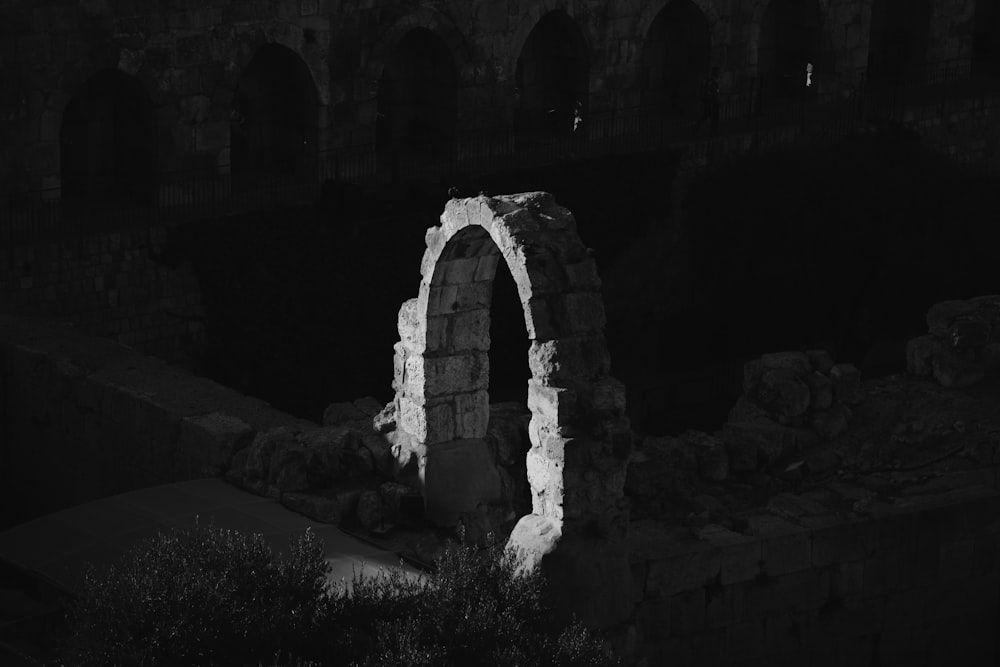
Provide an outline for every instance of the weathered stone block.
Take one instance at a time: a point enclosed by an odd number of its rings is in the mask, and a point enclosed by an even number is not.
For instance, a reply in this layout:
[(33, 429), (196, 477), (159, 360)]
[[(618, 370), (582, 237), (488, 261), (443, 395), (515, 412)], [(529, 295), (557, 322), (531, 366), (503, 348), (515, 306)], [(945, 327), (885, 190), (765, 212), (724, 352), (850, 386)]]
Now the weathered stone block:
[(459, 394), (454, 397), (455, 413), (455, 438), (481, 438), (485, 437), (489, 421), (489, 397), (487, 391), (481, 390), (465, 394)]
[(931, 336), (926, 335), (911, 339), (907, 343), (906, 350), (907, 370), (909, 373), (918, 377), (926, 377), (931, 375), (933, 371), (934, 341)]
[(811, 401), (809, 386), (802, 380), (798, 371), (788, 368), (778, 368), (765, 370), (753, 395), (761, 405), (774, 415), (780, 418), (789, 418), (803, 415), (808, 409)]
[(677, 552), (649, 562), (646, 586), (647, 597), (667, 596), (702, 588), (721, 575), (721, 554), (718, 548), (705, 544), (697, 544), (685, 547)]
[(788, 352), (770, 353), (762, 355), (760, 360), (764, 369), (769, 370), (777, 370), (779, 369), (792, 371), (797, 375), (807, 375), (812, 369), (810, 360), (806, 353), (798, 351), (786, 351)]
[(544, 382), (595, 378), (605, 376), (610, 368), (610, 358), (603, 335), (595, 334), (588, 336), (577, 336), (545, 341), (532, 341), (528, 354), (529, 367), (534, 378)]
[(830, 378), (833, 384), (834, 395), (835, 399), (844, 403), (852, 405), (857, 403), (860, 397), (859, 393), (861, 380), (860, 371), (852, 364), (837, 364), (830, 370)]
[(532, 414), (538, 416), (543, 420), (557, 426), (567, 424), (573, 420), (578, 413), (578, 397), (575, 391), (568, 388), (543, 385), (535, 380), (530, 380), (528, 390), (528, 407)]
[(974, 350), (956, 348), (939, 340), (935, 345), (932, 367), (934, 376), (943, 386), (951, 388), (961, 388), (971, 386), (982, 380), (985, 375), (985, 367)]

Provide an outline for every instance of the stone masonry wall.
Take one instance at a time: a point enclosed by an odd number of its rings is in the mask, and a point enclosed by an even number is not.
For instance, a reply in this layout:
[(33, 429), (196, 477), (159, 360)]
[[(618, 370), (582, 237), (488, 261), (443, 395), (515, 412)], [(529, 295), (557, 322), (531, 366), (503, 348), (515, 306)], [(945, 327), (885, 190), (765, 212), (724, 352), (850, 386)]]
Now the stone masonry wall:
[[(199, 168), (228, 173), (230, 162), (229, 126), (234, 91), (247, 64), (261, 45), (276, 42), (298, 54), (312, 77), (318, 99), (315, 119), (320, 150), (373, 140), (379, 78), (397, 43), (413, 28), (425, 28), (438, 37), (450, 53), (457, 73), (459, 130), (507, 125), (513, 117), (516, 65), (524, 43), (539, 20), (549, 11), (562, 10), (579, 27), (589, 71), (590, 111), (599, 112), (638, 104), (644, 48), (650, 27), (667, 0), (475, 0), (437, 0), (419, 3), (407, 0), (250, 0), (90, 2), (6, 0), (0, 4), (0, 115), (5, 121), (0, 134), (5, 150), (0, 159), (0, 182), (22, 190), (57, 192), (60, 186), (60, 128), (65, 107), (91, 75), (110, 67), (134, 76), (153, 102), (158, 130), (159, 168), (163, 172)], [(856, 85), (867, 64), (872, 0), (816, 0), (822, 17), (822, 40), (815, 78), (820, 94), (836, 95)], [(693, 0), (710, 27), (710, 62), (722, 68), (721, 92), (741, 91), (758, 71), (758, 49), (767, 0)], [(932, 0), (928, 59), (935, 62), (971, 55), (974, 0)]]
[(80, 237), (73, 236), (6, 248), (0, 251), (0, 306), (9, 311), (66, 319), (91, 334), (111, 338), (140, 352), (182, 364), (190, 361), (185, 352), (197, 349), (204, 342), (203, 301), (197, 279), (190, 266), (166, 267), (155, 260), (156, 253), (164, 246), (167, 230), (162, 225), (96, 233)]
[(852, 512), (845, 512), (832, 495), (783, 493), (773, 498), (766, 511), (750, 517), (742, 533), (711, 524), (696, 533), (650, 520), (632, 522), (629, 531), (639, 659), (647, 665), (934, 665), (995, 665), (1000, 657), (996, 638), (1000, 615), (1000, 503), (997, 467), (948, 475), (927, 483), (920, 494), (889, 503), (875, 500), (847, 484), (839, 484), (840, 500), (855, 498)]
[(229, 466), (232, 452), (250, 442), (258, 431), (284, 426), (294, 430), (316, 427), (211, 381), (194, 376), (105, 339), (89, 337), (67, 326), (0, 314), (0, 472), (4, 522), (13, 522), (93, 499), (150, 485), (222, 474)]

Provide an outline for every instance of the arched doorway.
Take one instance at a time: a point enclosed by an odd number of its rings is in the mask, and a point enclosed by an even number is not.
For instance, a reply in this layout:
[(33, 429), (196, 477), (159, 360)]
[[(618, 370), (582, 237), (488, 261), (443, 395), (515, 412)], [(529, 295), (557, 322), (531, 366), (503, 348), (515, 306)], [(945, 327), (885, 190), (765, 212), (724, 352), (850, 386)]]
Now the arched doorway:
[[(632, 445), (623, 385), (609, 376), (610, 361), (603, 332), (605, 317), (596, 265), (576, 233), (573, 216), (545, 192), (450, 200), (438, 225), (427, 230), (418, 296), (403, 303), (398, 320), (400, 340), (394, 347), (394, 429), (387, 434), (401, 470), (409, 469), (424, 493), (426, 516), (435, 523), (453, 526), (460, 516), (498, 499), (500, 486), (495, 464), (483, 440), (489, 421), (489, 337), (493, 284), (499, 262), (506, 262), (516, 286), (529, 344), (527, 359), (530, 375), (527, 396), (531, 448), (525, 461), (531, 493), (531, 514), (521, 517), (510, 539), (533, 567), (562, 544), (575, 544), (557, 576), (568, 576), (565, 603), (578, 611), (584, 621), (619, 622), (630, 612), (626, 543), (628, 519), (623, 494), (626, 465)], [(589, 571), (596, 559), (608, 579), (581, 584), (581, 571)]]
[(705, 16), (692, 0), (671, 0), (657, 15), (651, 26), (644, 45), (642, 54), (641, 97), (643, 106), (663, 111), (666, 115), (689, 117), (698, 113), (701, 88), (702, 83), (709, 74), (711, 46), (710, 27)]
[(448, 47), (440, 37), (427, 28), (414, 28), (407, 33), (392, 50), (379, 80), (377, 99), (376, 144), (381, 164), (397, 166), (397, 160), (402, 162), (410, 175), (419, 175), (429, 162), (449, 161), (453, 151), (457, 121), (457, 94), (458, 74)]
[(972, 70), (974, 75), (995, 75), (1000, 74), (1000, 4), (993, 0), (977, 0), (974, 18), (974, 33)]
[(157, 170), (157, 129), (153, 105), (147, 93), (136, 79), (116, 69), (109, 69), (97, 73), (87, 81), (69, 103), (64, 111), (60, 133), (61, 157), (60, 162), (62, 197), (67, 200), (85, 200), (95, 202), (117, 202), (148, 203), (155, 191)]
[(880, 86), (923, 81), (926, 73), (931, 7), (931, 0), (875, 0), (872, 11), (867, 80), (871, 85)]
[(822, 47), (823, 39), (821, 10), (816, 0), (772, 0), (765, 10), (760, 28), (758, 48), (758, 70), (766, 96), (781, 99), (799, 98), (811, 92), (813, 85), (807, 86), (807, 65), (811, 63), (815, 69), (822, 63)]
[(586, 42), (576, 23), (566, 13), (556, 10), (543, 16), (529, 34), (518, 58), (515, 74), (516, 95), (515, 130), (521, 134), (543, 134), (556, 135), (571, 134), (574, 129), (574, 118), (577, 112), (584, 118), (588, 108), (589, 70)]
[(265, 44), (259, 48), (241, 75), (233, 97), (230, 131), (231, 145), (231, 165), (235, 188), (252, 188), (278, 181), (307, 179), (313, 174), (317, 145), (317, 114), (318, 96), (311, 74), (299, 55), (286, 47), (276, 44)]

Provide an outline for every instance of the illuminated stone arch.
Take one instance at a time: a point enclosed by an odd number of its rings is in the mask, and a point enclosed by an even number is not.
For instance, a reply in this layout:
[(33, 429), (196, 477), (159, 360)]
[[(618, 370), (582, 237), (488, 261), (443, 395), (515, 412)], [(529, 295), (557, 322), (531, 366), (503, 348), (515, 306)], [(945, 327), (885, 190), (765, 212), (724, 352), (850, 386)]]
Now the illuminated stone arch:
[(600, 534), (614, 541), (624, 538), (627, 523), (623, 493), (626, 463), (631, 451), (631, 433), (625, 413), (624, 385), (609, 376), (610, 361), (603, 332), (605, 315), (595, 263), (576, 232), (574, 217), (547, 193), (525, 193), (516, 195), (450, 200), (438, 225), (427, 230), (418, 296), (405, 302), (398, 313), (400, 340), (394, 348), (396, 429), (390, 435), (398, 461), (415, 463), (424, 490), (427, 516), (434, 522), (453, 525), (461, 512), (473, 510), (481, 503), (497, 499), (500, 483), (484, 442), (489, 416), (489, 330), (493, 279), (499, 262), (505, 260), (517, 286), (530, 345), (527, 361), (531, 372), (528, 390), (530, 450), (526, 458), (533, 510), (518, 526), (536, 535), (543, 529), (553, 543), (563, 534)]
[(398, 320), (400, 339), (394, 349), (395, 426), (388, 436), (401, 469), (410, 471), (424, 493), (426, 518), (441, 525), (455, 525), (461, 514), (500, 498), (499, 476), (484, 440), (489, 420), (489, 331), (493, 280), (499, 261), (506, 261), (518, 290), (530, 345), (527, 360), (531, 375), (528, 390), (530, 448), (526, 462), (533, 512), (519, 519), (507, 545), (522, 554), (522, 567), (545, 570), (559, 607), (594, 627), (606, 627), (624, 620), (631, 611), (627, 549), (628, 510), (623, 488), (633, 440), (625, 411), (625, 387), (609, 375), (610, 361), (603, 332), (605, 315), (595, 262), (577, 234), (574, 216), (545, 192), (453, 200), (447, 204), (439, 225), (427, 230), (418, 296), (403, 303)]

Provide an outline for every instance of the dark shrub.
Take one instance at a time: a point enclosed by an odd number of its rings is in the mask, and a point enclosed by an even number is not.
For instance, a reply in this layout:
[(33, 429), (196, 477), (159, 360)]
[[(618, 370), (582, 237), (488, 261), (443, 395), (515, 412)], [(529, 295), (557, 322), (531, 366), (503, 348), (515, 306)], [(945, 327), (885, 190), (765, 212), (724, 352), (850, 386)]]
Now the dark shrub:
[(610, 665), (616, 662), (582, 626), (553, 627), (541, 602), (542, 581), (538, 574), (518, 575), (515, 558), (497, 545), (480, 552), (471, 547), (452, 547), (438, 562), (436, 571), (417, 579), (396, 568), (371, 576), (356, 575), (350, 587), (330, 588), (325, 584), (328, 568), (320, 541), (309, 530), (292, 546), (290, 558), (277, 561), (261, 536), (201, 527), (152, 538), (129, 552), (121, 563), (102, 576), (89, 572), (74, 616), (70, 660), (78, 665), (270, 665), (365, 665), (369, 666), (480, 665), (520, 667)]

